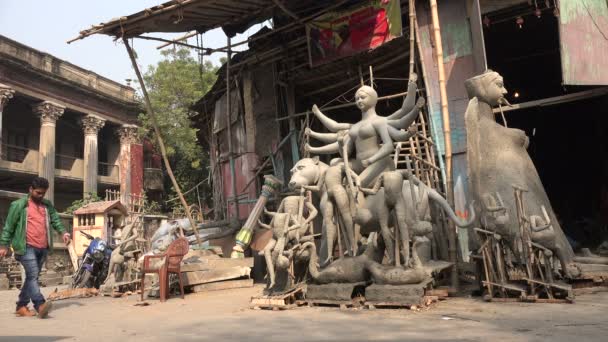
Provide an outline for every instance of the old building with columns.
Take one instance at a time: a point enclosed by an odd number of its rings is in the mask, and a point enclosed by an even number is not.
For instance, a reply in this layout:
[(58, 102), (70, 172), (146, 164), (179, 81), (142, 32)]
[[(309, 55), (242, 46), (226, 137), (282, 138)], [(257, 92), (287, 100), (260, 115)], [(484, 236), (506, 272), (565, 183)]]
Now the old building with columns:
[(120, 190), (123, 195), (130, 193), (143, 193), (144, 174), (160, 172), (160, 165), (145, 165), (149, 168), (144, 173), (144, 154), (142, 142), (138, 138), (137, 116), (142, 111), (135, 99), (134, 89), (111, 80), (0, 35), (0, 217), (4, 218), (10, 202), (26, 191), (32, 178), (38, 175), (49, 179), (50, 187), (47, 196), (62, 211), (75, 200), (92, 193), (103, 195), (106, 189)]

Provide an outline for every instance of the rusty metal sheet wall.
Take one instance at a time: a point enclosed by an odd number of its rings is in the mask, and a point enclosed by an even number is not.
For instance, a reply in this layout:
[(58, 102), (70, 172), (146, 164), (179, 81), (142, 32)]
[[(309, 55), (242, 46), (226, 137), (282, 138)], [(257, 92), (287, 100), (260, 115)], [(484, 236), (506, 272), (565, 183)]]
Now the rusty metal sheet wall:
[(279, 124), (276, 120), (277, 116), (277, 111), (275, 97), (278, 95), (275, 93), (274, 80), (272, 65), (266, 65), (252, 70), (252, 91), (253, 109), (255, 120), (255, 152), (260, 156), (268, 155), (271, 151), (270, 146), (279, 139)]
[(563, 83), (569, 85), (608, 85), (608, 2), (604, 0), (559, 0), (560, 15), (559, 20), (560, 43)]
[[(257, 199), (256, 186), (254, 183), (244, 191), (243, 190), (247, 184), (255, 175), (255, 170), (259, 165), (259, 161), (257, 155), (253, 153), (246, 153), (235, 158), (235, 171), (237, 196), (241, 196), (245, 199)], [(230, 170), (229, 162), (223, 162), (221, 165), (221, 174), (223, 186), (223, 195), (225, 199), (231, 198), (233, 193), (232, 186), (232, 176)], [(249, 215), (255, 203), (241, 203), (239, 206), (239, 219), (246, 219)], [(236, 211), (234, 203), (232, 202), (227, 204), (228, 217), (234, 217)]]

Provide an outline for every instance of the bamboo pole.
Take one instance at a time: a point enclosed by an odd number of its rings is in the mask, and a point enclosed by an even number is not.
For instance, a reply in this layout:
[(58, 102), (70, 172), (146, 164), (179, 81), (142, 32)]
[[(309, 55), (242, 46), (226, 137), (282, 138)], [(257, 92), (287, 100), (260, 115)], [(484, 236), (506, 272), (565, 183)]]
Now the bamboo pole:
[[(452, 159), (451, 138), (450, 123), (444, 66), (443, 59), (443, 52), (441, 35), (437, 4), (437, 0), (429, 0), (431, 12), (435, 43), (435, 51), (438, 70), (438, 76), (441, 108), (444, 136), (446, 175), (446, 189), (447, 199), (450, 205), (453, 206), (454, 200), (452, 178)], [(456, 245), (455, 228), (452, 224), (448, 224), (448, 230), (449, 258), (454, 265), (452, 269), (451, 279), (452, 285), (456, 289), (458, 286), (458, 277)]]
[(235, 163), (234, 156), (234, 152), (232, 144), (232, 133), (231, 110), (230, 74), (231, 52), (231, 38), (227, 36), (227, 48), (226, 81), (226, 94), (227, 100), (226, 104), (227, 118), (227, 126), (228, 144), (229, 162), (231, 177), (232, 192), (233, 204), (235, 207), (235, 219), (239, 220), (240, 215), (239, 210), (239, 202), (237, 198), (236, 179)]
[(192, 228), (195, 233), (197, 244), (201, 244), (199, 236), (196, 232), (196, 226), (189, 210), (188, 204), (176, 180), (169, 162), (164, 142), (159, 129), (157, 119), (152, 107), (146, 87), (142, 76), (136, 61), (134, 53), (129, 43), (127, 38), (123, 38), (124, 43), (141, 87), (146, 110), (152, 122), (153, 127), (167, 172), (183, 206), (187, 217)]
[(414, 66), (415, 62), (414, 58), (415, 52), (415, 25), (414, 21), (415, 15), (415, 0), (409, 0), (409, 8), (410, 30), (410, 60), (409, 75), (410, 78), (414, 71)]
[[(425, 92), (428, 97), (428, 81), (425, 67), (424, 66), (424, 56), (422, 52), (421, 45), (420, 32), (416, 16), (414, 19), (415, 29), (416, 42), (417, 48), (419, 52), (419, 56), (423, 81)], [(432, 102), (427, 100), (426, 102), (428, 107), (429, 117), (429, 122), (428, 122), (431, 135), (434, 141), (439, 141), (437, 132), (433, 124), (433, 120), (430, 116), (432, 112)], [(441, 179), (439, 179), (439, 174), (436, 175), (438, 181), (437, 188), (438, 190), (440, 184), (444, 185), (444, 191), (447, 186), (445, 183), (445, 166), (441, 157), (438, 158), (439, 166), (439, 170), (441, 175)], [(440, 152), (437, 145), (435, 145), (436, 150), (439, 155)], [(435, 157), (432, 153), (433, 163), (435, 166)]]
[(435, 43), (435, 52), (438, 70), (439, 88), (444, 137), (446, 170), (446, 176), (448, 200), (451, 205), (453, 201), (452, 184), (452, 162), (451, 139), (450, 121), (446, 86), (445, 73), (443, 59), (443, 52), (439, 19), (438, 17), (437, 0), (429, 0), (430, 2)]

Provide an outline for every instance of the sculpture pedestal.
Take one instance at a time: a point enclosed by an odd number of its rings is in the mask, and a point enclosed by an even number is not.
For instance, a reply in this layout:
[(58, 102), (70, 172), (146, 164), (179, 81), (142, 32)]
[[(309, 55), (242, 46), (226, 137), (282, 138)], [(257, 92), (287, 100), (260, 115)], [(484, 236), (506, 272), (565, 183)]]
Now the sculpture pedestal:
[(361, 282), (362, 283), (348, 283), (344, 284), (336, 283), (332, 284), (316, 285), (311, 284), (307, 285), (306, 300), (319, 300), (342, 301), (350, 301), (359, 294), (363, 294), (365, 291), (365, 283)]
[(365, 292), (366, 304), (371, 303), (397, 303), (401, 305), (420, 305), (425, 294), (425, 290), (432, 281), (430, 277), (429, 279), (418, 284), (402, 285), (380, 285), (374, 284), (367, 287)]

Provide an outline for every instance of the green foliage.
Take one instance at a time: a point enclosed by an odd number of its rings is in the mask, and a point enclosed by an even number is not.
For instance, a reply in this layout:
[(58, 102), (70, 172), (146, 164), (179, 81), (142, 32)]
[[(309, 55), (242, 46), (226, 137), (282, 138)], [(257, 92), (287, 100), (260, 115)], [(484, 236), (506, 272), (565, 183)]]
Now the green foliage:
[[(205, 62), (203, 66), (193, 57), (188, 49), (168, 49), (161, 51), (164, 59), (154, 66), (150, 66), (145, 74), (144, 79), (157, 120), (160, 131), (166, 147), (168, 157), (178, 183), (184, 192), (190, 189), (202, 180), (207, 178), (209, 158), (208, 152), (203, 150), (197, 140), (197, 129), (192, 126), (191, 117), (196, 114), (189, 108), (211, 88), (216, 79), (217, 68), (209, 61)], [(151, 120), (147, 114), (141, 114), (140, 119), (142, 123), (142, 135), (147, 136), (153, 143), (157, 143)], [(165, 184), (169, 197), (175, 197), (176, 193), (169, 179), (165, 176)], [(189, 203), (197, 203), (196, 192), (192, 191), (187, 198)]]
[(76, 200), (72, 202), (72, 203), (64, 212), (64, 213), (72, 215), (74, 211), (82, 207), (87, 204), (94, 202), (102, 201), (102, 199), (95, 193), (89, 193), (85, 195), (83, 199)]

